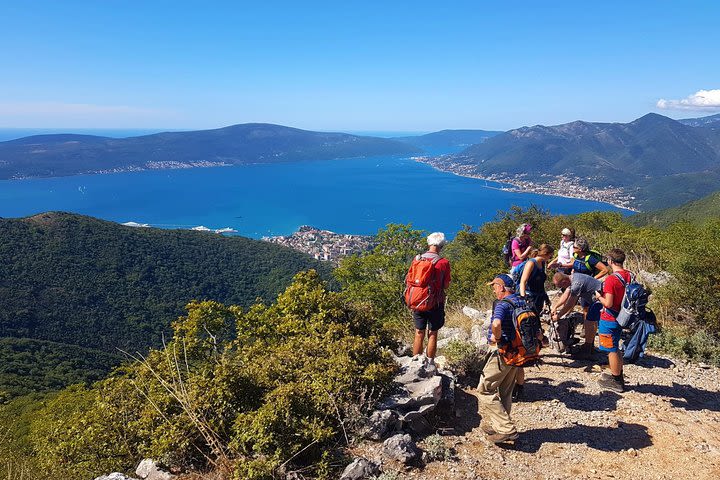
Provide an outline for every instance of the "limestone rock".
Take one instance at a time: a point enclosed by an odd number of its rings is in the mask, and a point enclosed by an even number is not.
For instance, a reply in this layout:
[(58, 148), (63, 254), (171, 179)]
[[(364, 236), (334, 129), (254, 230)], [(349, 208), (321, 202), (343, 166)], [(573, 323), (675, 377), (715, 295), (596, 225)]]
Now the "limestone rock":
[(339, 480), (361, 480), (367, 478), (372, 478), (380, 473), (380, 468), (378, 464), (364, 458), (355, 458), (344, 470)]
[(176, 477), (174, 475), (161, 469), (154, 460), (148, 458), (141, 461), (135, 471), (139, 478), (143, 480), (170, 480)]
[(95, 478), (95, 480), (138, 480), (131, 477), (129, 477), (119, 472), (114, 472), (107, 475), (100, 476)]
[(384, 456), (407, 465), (411, 464), (419, 459), (421, 455), (421, 453), (409, 434), (397, 434), (386, 440), (383, 444), (382, 451)]
[(380, 440), (399, 429), (399, 421), (398, 414), (391, 410), (377, 410), (370, 416), (369, 421), (363, 436), (368, 439), (375, 440)]

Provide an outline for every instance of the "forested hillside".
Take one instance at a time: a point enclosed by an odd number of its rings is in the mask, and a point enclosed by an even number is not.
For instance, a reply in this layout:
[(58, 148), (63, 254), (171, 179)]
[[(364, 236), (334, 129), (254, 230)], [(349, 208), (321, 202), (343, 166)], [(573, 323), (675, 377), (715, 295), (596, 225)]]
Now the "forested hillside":
[(64, 134), (32, 136), (0, 143), (0, 179), (34, 177), (50, 177), (102, 172), (202, 166), (235, 165), (254, 163), (273, 163), (306, 160), (322, 160), (363, 156), (409, 154), (420, 152), (414, 147), (394, 140), (337, 133), (316, 132), (269, 124), (242, 124), (211, 130), (161, 133), (136, 137), (120, 138)]
[(212, 299), (243, 306), (251, 305), (257, 298), (270, 301), (287, 286), (296, 272), (312, 268), (329, 275), (329, 268), (306, 255), (284, 247), (240, 237), (225, 237), (203, 232), (133, 228), (78, 215), (62, 213), (46, 213), (22, 219), (0, 219), (0, 337), (6, 337), (1, 344), (0, 390), (18, 390), (21, 377), (36, 378), (28, 381), (41, 389), (60, 386), (73, 378), (71, 374), (48, 371), (62, 368), (60, 364), (76, 365), (68, 371), (83, 372), (90, 358), (94, 368), (106, 372), (108, 365), (116, 364), (120, 356), (119, 349), (132, 352), (162, 345), (163, 336), (169, 337), (170, 322), (184, 312), (185, 305), (194, 300)]
[(704, 127), (690, 126), (657, 114), (648, 114), (630, 123), (597, 123), (578, 121), (562, 125), (522, 127), (493, 137), (458, 154), (438, 161), (439, 167), (444, 163), (461, 165), (481, 176), (497, 175), (509, 178), (517, 176), (540, 184), (563, 177), (576, 179), (588, 187), (620, 187), (627, 193), (635, 197), (635, 206), (647, 210), (670, 207), (694, 200), (717, 190), (720, 185), (720, 130)]
[(677, 207), (647, 212), (634, 215), (628, 218), (628, 221), (639, 226), (646, 225), (651, 226), (666, 227), (674, 223), (681, 222), (685, 222), (700, 223), (706, 220), (720, 217), (720, 192), (716, 192), (697, 200)]

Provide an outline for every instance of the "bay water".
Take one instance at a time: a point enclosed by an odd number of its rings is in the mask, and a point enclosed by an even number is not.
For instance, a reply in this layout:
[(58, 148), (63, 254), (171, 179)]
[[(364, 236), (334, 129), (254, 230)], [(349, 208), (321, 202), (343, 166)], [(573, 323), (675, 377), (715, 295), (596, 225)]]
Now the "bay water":
[(135, 172), (50, 178), (0, 181), (0, 217), (23, 217), (46, 211), (64, 211), (82, 214), (122, 223), (130, 221), (163, 228), (190, 228), (202, 225), (212, 229), (231, 227), (241, 235), (256, 238), (274, 235), (287, 235), (306, 224), (340, 233), (373, 234), (389, 223), (411, 223), (414, 227), (430, 231), (443, 231), (451, 237), (465, 224), (475, 226), (493, 220), (498, 210), (507, 210), (511, 205), (528, 206), (535, 203), (557, 214), (571, 214), (594, 210), (619, 210), (611, 205), (584, 200), (499, 190), (496, 184), (439, 171), (409, 158), (389, 157), (375, 157), (323, 161)]

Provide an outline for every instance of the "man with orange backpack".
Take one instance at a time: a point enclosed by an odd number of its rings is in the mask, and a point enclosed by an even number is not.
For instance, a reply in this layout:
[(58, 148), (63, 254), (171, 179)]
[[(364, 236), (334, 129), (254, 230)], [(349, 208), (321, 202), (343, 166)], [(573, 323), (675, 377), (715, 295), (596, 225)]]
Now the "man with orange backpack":
[(427, 357), (432, 360), (436, 356), (438, 330), (445, 324), (445, 293), (451, 281), (450, 272), (450, 264), (448, 260), (440, 256), (440, 252), (446, 243), (445, 234), (440, 232), (434, 232), (427, 237), (428, 251), (414, 258), (406, 277), (405, 302), (412, 312), (413, 319), (416, 330), (413, 346), (413, 355), (421, 354), (426, 333), (428, 331)]
[(478, 387), (479, 410), (482, 417), (481, 429), (494, 444), (517, 440), (518, 434), (510, 415), (513, 389), (523, 366), (531, 365), (538, 360), (542, 339), (542, 332), (539, 319), (533, 309), (519, 296), (515, 293), (515, 284), (509, 274), (498, 274), (488, 285), (492, 286), (497, 301), (493, 309), (491, 325), (490, 349), (483, 369)]

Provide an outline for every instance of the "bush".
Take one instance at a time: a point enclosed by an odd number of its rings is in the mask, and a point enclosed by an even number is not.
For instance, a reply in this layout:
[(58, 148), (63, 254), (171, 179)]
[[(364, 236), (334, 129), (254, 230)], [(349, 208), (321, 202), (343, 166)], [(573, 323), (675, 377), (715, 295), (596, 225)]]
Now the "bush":
[(458, 341), (456, 340), (449, 343), (443, 352), (447, 359), (447, 367), (459, 377), (479, 377), (482, 371), (485, 354), (486, 353), (470, 342)]
[(39, 412), (31, 433), (39, 458), (47, 469), (71, 478), (88, 477), (112, 470), (131, 468), (137, 458), (148, 456), (175, 467), (194, 469), (231, 465), (239, 479), (271, 479), (279, 467), (312, 466), (317, 477), (332, 475), (329, 466), (333, 450), (343, 445), (349, 434), (345, 420), (367, 391), (381, 392), (390, 385), (396, 366), (380, 345), (386, 340), (366, 333), (368, 319), (348, 306), (340, 294), (328, 291), (314, 271), (298, 274), (290, 287), (271, 305), (256, 304), (247, 311), (213, 302), (196, 302), (188, 305), (188, 315), (174, 323), (175, 336), (165, 349), (152, 351), (88, 390), (81, 387), (66, 390)]
[(695, 328), (675, 326), (671, 326), (662, 329), (655, 335), (650, 336), (649, 343), (649, 348), (664, 352), (678, 358), (704, 362), (720, 366), (720, 339), (713, 335), (703, 330)]

